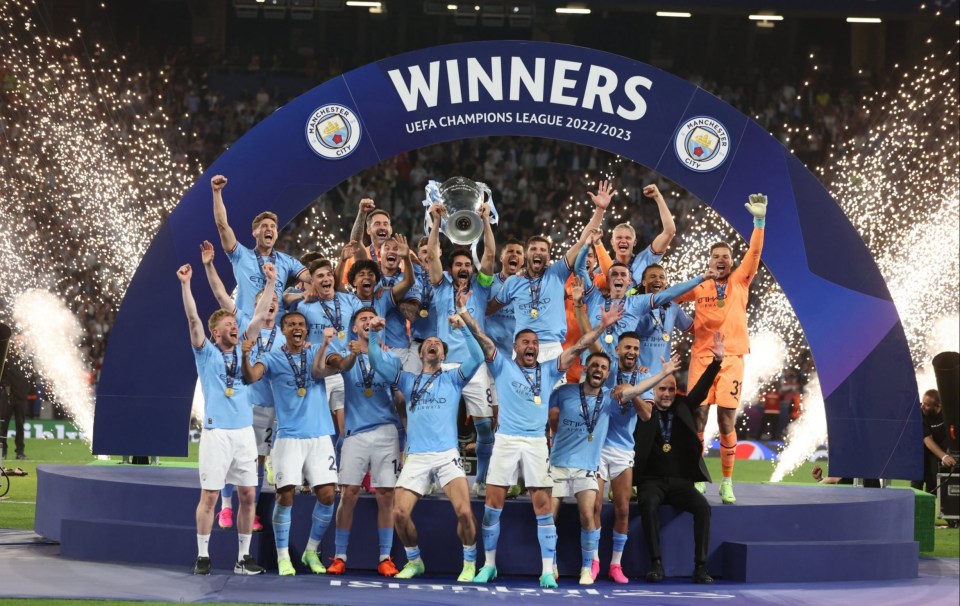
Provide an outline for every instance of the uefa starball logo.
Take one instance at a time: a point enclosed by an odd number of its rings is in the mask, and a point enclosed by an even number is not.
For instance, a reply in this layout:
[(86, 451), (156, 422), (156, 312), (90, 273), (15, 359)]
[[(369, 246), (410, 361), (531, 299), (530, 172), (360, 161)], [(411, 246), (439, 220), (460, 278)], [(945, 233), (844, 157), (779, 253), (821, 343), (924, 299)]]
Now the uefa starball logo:
[(361, 128), (356, 113), (348, 107), (338, 104), (329, 104), (316, 109), (310, 116), (306, 125), (306, 139), (311, 149), (319, 156), (329, 159), (341, 159), (349, 155), (356, 149), (361, 137)]
[(709, 172), (715, 170), (725, 161), (730, 149), (728, 132), (722, 123), (708, 116), (698, 116), (686, 120), (677, 131), (675, 138), (675, 151), (678, 158), (688, 169), (698, 172)]

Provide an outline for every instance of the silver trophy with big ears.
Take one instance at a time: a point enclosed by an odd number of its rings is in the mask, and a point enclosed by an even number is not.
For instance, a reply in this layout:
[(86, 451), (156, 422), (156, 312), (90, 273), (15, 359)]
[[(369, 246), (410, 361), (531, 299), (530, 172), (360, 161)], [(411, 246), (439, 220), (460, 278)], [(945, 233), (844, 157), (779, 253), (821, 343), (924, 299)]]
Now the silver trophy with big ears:
[(435, 181), (429, 181), (426, 187), (426, 199), (422, 203), (426, 207), (425, 218), (425, 233), (429, 234), (432, 227), (432, 218), (428, 209), (435, 204), (444, 204), (447, 213), (441, 224), (441, 230), (451, 242), (460, 245), (474, 245), (483, 235), (483, 222), (480, 212), (481, 205), (487, 203), (491, 210), (490, 222), (495, 225), (499, 220), (493, 203), (491, 190), (486, 184), (463, 177), (453, 177), (442, 183)]

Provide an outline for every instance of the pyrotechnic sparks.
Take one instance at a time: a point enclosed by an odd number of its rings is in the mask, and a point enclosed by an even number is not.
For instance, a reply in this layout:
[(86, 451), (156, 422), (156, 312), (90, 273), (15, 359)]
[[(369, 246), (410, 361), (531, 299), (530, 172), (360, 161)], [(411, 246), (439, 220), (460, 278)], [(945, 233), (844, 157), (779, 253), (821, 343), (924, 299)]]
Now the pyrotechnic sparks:
[(83, 438), (89, 440), (93, 434), (94, 401), (88, 370), (84, 366), (79, 347), (82, 330), (75, 317), (62, 301), (50, 293), (34, 289), (22, 293), (15, 302), (13, 316), (21, 331), (27, 352), (34, 357), (36, 368), (45, 378), (61, 404), (71, 412), (71, 416)]
[[(98, 44), (88, 49), (79, 30), (66, 40), (50, 37), (32, 18), (37, 3), (29, 0), (10, 0), (0, 3), (0, 47), (6, 79), (0, 107), (0, 253), (7, 264), (0, 280), (0, 300), (10, 303), (32, 288), (53, 292), (77, 314), (85, 315), (97, 309), (111, 309), (121, 298), (155, 231), (189, 182), (187, 166), (175, 160), (161, 137), (169, 121), (154, 101), (147, 78), (121, 72), (120, 62)], [(62, 391), (71, 382), (60, 376), (52, 392), (67, 407), (78, 400)], [(0, 321), (10, 316), (10, 306), (0, 306)], [(43, 371), (50, 363), (38, 359), (44, 378), (53, 379)], [(82, 409), (67, 409), (73, 415), (86, 415)], [(87, 359), (73, 369), (81, 374)], [(102, 340), (103, 334), (91, 334), (91, 339)], [(79, 338), (73, 352), (80, 355)]]
[(803, 414), (795, 421), (788, 426), (787, 435), (787, 446), (779, 455), (776, 467), (771, 477), (771, 481), (778, 482), (809, 459), (823, 441), (827, 433), (826, 419), (821, 389), (816, 373), (812, 373), (804, 389), (802, 397)]

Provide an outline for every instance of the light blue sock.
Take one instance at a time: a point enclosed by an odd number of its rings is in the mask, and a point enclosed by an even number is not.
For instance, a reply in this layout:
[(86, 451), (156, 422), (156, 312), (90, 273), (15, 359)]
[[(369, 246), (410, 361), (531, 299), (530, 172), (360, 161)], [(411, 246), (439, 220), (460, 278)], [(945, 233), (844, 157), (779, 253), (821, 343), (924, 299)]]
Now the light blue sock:
[(475, 428), (477, 433), (476, 448), (477, 463), (476, 482), (485, 483), (489, 462), (494, 446), (494, 436), (491, 418), (481, 418), (474, 421)]
[(420, 559), (421, 558), (419, 547), (415, 545), (416, 546), (410, 547), (405, 547), (405, 550), (408, 562), (412, 562)]
[(463, 556), (465, 562), (475, 562), (477, 554), (477, 548), (475, 543), (472, 545), (463, 545)]
[(553, 517), (551, 514), (544, 514), (536, 517), (537, 523), (537, 533), (540, 546), (543, 569), (543, 573), (552, 572), (553, 563), (556, 552), (557, 535)]
[(325, 505), (317, 501), (313, 508), (310, 536), (310, 541), (321, 541), (332, 519), (334, 510), (333, 504)]
[(232, 496), (234, 492), (234, 485), (228, 483), (224, 485), (220, 492), (221, 496), (221, 509), (233, 507), (232, 502)]
[(292, 506), (286, 506), (276, 503), (274, 509), (272, 521), (276, 547), (279, 549), (286, 549), (289, 545), (289, 535), (290, 531)]
[(335, 530), (335, 557), (340, 558), (346, 561), (346, 557), (349, 541), (351, 531), (349, 529), (345, 530), (339, 528)]
[(600, 532), (597, 528), (589, 531), (581, 530), (582, 567), (590, 568), (592, 565), (593, 558), (598, 546)]
[(391, 556), (394, 533), (394, 528), (378, 528), (378, 540), (380, 561), (382, 561)]
[(613, 552), (623, 552), (627, 541), (628, 535), (619, 533), (614, 531), (612, 536), (613, 538)]
[(482, 526), (482, 534), (485, 551), (485, 565), (496, 567), (495, 560), (500, 531), (500, 525), (499, 520), (503, 509), (497, 509), (485, 505)]

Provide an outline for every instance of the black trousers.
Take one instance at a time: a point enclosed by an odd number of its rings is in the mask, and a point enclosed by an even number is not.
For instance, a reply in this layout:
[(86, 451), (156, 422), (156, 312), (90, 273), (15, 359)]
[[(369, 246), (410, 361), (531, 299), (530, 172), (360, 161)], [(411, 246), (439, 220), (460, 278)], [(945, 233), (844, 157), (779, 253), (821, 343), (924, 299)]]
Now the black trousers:
[(711, 514), (711, 508), (704, 495), (699, 492), (690, 480), (678, 478), (655, 478), (651, 479), (641, 479), (638, 485), (638, 500), (644, 532), (650, 557), (654, 559), (661, 557), (660, 544), (660, 522), (659, 509), (662, 504), (669, 504), (692, 514), (694, 518), (695, 564), (705, 564), (707, 560)]
[(5, 388), (0, 388), (0, 446), (2, 450), (3, 457), (6, 458), (8, 449), (7, 444), (7, 435), (11, 418), (15, 421), (15, 446), (17, 455), (24, 455), (24, 425), (27, 408), (27, 399), (16, 394), (8, 394)]

